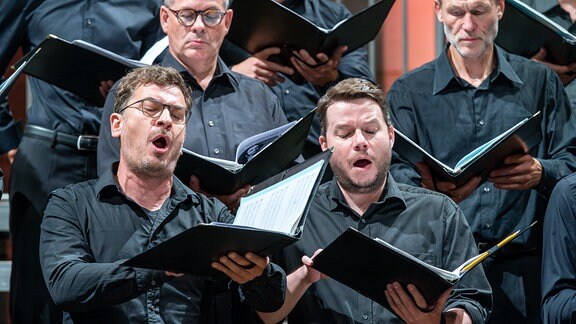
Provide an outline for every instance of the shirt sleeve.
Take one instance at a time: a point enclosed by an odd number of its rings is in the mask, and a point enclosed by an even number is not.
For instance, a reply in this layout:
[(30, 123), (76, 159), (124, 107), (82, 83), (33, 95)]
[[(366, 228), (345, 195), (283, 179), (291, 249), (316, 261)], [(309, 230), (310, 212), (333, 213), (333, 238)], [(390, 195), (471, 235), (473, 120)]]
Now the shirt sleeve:
[(110, 263), (96, 263), (85, 234), (82, 230), (83, 226), (76, 215), (82, 213), (74, 205), (74, 196), (66, 189), (53, 192), (45, 211), (41, 227), (40, 246), (40, 261), (43, 275), (49, 291), (56, 305), (64, 310), (74, 312), (83, 311), (109, 305), (115, 305), (132, 299), (140, 295), (155, 283), (161, 283), (166, 281), (166, 275), (161, 271), (146, 270), (120, 266), (121, 261)]
[(542, 317), (545, 323), (571, 323), (572, 316), (576, 314), (576, 257), (576, 184), (570, 185), (568, 181), (561, 180), (552, 193), (544, 219), (542, 270)]
[[(474, 268), (459, 281), (454, 287), (452, 295), (448, 300), (445, 306), (445, 310), (456, 308), (464, 309), (470, 316), (473, 323), (484, 323), (487, 319), (488, 313), (492, 306), (492, 290), (481, 265)], [(446, 229), (443, 255), (445, 255), (444, 269), (455, 269), (467, 260), (479, 253), (475, 242), (464, 215), (460, 209), (456, 205), (454, 214), (449, 216), (446, 221), (447, 224)], [(453, 204), (450, 200), (446, 204)]]
[[(0, 33), (0, 71), (4, 74), (7, 70), (8, 66), (18, 49), (24, 45), (27, 31), (25, 22), (26, 10), (29, 1), (2, 1), (0, 4), (0, 29), (3, 33)], [(0, 139), (0, 155), (8, 151), (17, 147), (21, 138), (21, 122), (15, 121), (11, 112), (6, 98), (0, 100)]]
[[(387, 95), (387, 100), (389, 107), (390, 116), (392, 121), (393, 127), (401, 132), (408, 137), (413, 140), (417, 139), (417, 131), (413, 121), (415, 120), (413, 112), (414, 110), (414, 104), (410, 95), (406, 90), (404, 83), (400, 81), (394, 82)], [(421, 180), (421, 176), (411, 164), (394, 151), (392, 153), (392, 162), (390, 167), (390, 171), (398, 182), (420, 187)]]
[(110, 116), (114, 111), (114, 107), (115, 99), (118, 83), (116, 83), (108, 94), (103, 109), (100, 129), (99, 132), (99, 138), (97, 150), (97, 172), (100, 177), (103, 173), (111, 167), (113, 163), (119, 160), (120, 152), (120, 143), (119, 139), (111, 136)]
[(543, 155), (539, 160), (542, 165), (543, 169), (542, 177), (539, 185), (536, 189), (545, 196), (549, 196), (557, 182), (563, 177), (568, 175), (576, 170), (576, 121), (575, 108), (571, 106), (570, 102), (558, 76), (551, 69), (547, 69), (547, 80), (546, 99), (542, 126), (545, 131), (542, 145)]
[(250, 305), (254, 310), (262, 312), (273, 312), (279, 309), (284, 303), (286, 288), (286, 274), (277, 264), (270, 263), (262, 275), (253, 280), (239, 286), (238, 288), (241, 302)]

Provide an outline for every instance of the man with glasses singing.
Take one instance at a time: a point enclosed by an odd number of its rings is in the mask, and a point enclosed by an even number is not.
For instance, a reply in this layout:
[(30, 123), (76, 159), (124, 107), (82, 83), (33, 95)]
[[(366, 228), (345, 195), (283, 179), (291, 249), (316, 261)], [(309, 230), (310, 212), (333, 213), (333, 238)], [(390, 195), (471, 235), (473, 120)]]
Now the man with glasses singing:
[[(121, 138), (120, 159), (112, 168), (108, 168), (100, 178), (68, 186), (52, 193), (45, 212), (41, 230), (40, 249), (42, 270), (51, 295), (56, 304), (65, 311), (64, 323), (199, 323), (214, 322), (207, 303), (209, 290), (204, 279), (167, 272), (120, 266), (123, 261), (199, 223), (217, 222), (231, 222), (234, 217), (220, 201), (194, 192), (172, 175), (186, 137), (186, 123), (189, 117), (192, 101), (188, 87), (178, 72), (171, 68), (153, 66), (134, 70), (122, 79), (118, 86), (115, 111), (110, 118), (112, 137)], [(218, 261), (232, 281), (231, 287), (239, 293), (238, 301), (248, 308), (273, 311), (280, 307), (284, 299), (285, 287), (285, 274), (280, 268), (270, 263), (268, 258), (249, 253), (244, 255), (229, 253)]]
[[(218, 56), (218, 52), (231, 23), (233, 15), (232, 10), (228, 10), (228, 0), (165, 0), (160, 12), (161, 25), (169, 40), (168, 51), (160, 65), (173, 67), (181, 73), (192, 90), (193, 101), (192, 114), (198, 117), (187, 124), (188, 137), (184, 144), (185, 148), (200, 154), (221, 159), (234, 160), (236, 148), (241, 141), (248, 137), (282, 125), (287, 122), (277, 98), (264, 83), (231, 71)], [(113, 88), (108, 97), (104, 110), (102, 127), (100, 131), (101, 139), (98, 146), (98, 171), (100, 175), (108, 169), (114, 161), (118, 160), (119, 148), (118, 140), (110, 136), (110, 130), (107, 120), (113, 111), (115, 88)], [(245, 194), (249, 185), (230, 195), (217, 197), (233, 210), (237, 206), (240, 198)], [(194, 176), (189, 185), (196, 191), (201, 191), (202, 185)]]

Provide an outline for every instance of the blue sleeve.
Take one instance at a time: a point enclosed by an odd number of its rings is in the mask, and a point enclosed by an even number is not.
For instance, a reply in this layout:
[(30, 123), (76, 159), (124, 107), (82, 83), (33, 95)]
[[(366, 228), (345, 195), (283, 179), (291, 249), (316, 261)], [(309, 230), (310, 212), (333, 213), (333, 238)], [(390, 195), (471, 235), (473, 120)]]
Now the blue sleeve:
[[(19, 48), (29, 46), (26, 39), (27, 31), (25, 19), (28, 7), (32, 5), (29, 1), (20, 0), (22, 1), (0, 1), (0, 35), (0, 71), (4, 74), (7, 70), (9, 64)], [(0, 100), (0, 139), (0, 155), (17, 147), (20, 141), (21, 135), (21, 127), (20, 122), (13, 119), (7, 100)]]
[(542, 317), (545, 323), (569, 323), (576, 309), (576, 175), (559, 181), (551, 196), (544, 219), (542, 269)]

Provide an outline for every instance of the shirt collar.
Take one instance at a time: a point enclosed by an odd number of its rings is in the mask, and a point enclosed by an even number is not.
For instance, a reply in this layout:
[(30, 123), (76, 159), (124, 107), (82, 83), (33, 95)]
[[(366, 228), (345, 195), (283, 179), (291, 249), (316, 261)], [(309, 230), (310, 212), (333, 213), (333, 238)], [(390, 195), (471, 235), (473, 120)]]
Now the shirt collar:
[[(95, 191), (98, 197), (98, 199), (103, 201), (110, 199), (116, 201), (123, 201), (126, 197), (121, 191), (115, 177), (118, 167), (118, 162), (115, 162), (112, 166), (103, 173), (101, 177), (99, 177), (95, 185)], [(192, 199), (196, 197), (191, 190), (180, 181), (177, 177), (173, 176), (173, 186), (170, 198), (178, 202), (182, 202), (188, 199)]]
[[(397, 201), (401, 203), (404, 209), (406, 208), (406, 204), (403, 196), (401, 191), (398, 186), (397, 182), (393, 178), (389, 171), (387, 177), (385, 188), (379, 201), (373, 204), (379, 205), (383, 205), (390, 201)], [(338, 205), (342, 205), (348, 207), (348, 205), (340, 188), (337, 184), (335, 177), (330, 183), (330, 195), (334, 203), (330, 206), (333, 211)]]
[[(230, 69), (223, 61), (219, 55), (217, 61), (217, 65), (212, 82), (216, 81), (225, 83), (233, 87), (238, 92), (239, 85), (238, 76), (233, 72)], [(162, 61), (161, 65), (175, 68), (184, 78), (188, 83), (191, 83), (198, 87), (199, 86), (195, 79), (181, 63), (168, 51), (164, 57)]]
[[(455, 73), (452, 66), (449, 61), (447, 53), (448, 47), (451, 45), (447, 44), (444, 50), (436, 61), (435, 66), (435, 71), (433, 89), (433, 95), (435, 95), (447, 88), (452, 81), (458, 83)], [(520, 87), (523, 83), (511, 66), (508, 61), (506, 55), (510, 55), (496, 45), (494, 45), (494, 50), (496, 54), (497, 60), (496, 68), (489, 77), (491, 78), (491, 82), (495, 82), (500, 76), (508, 80), (518, 87)]]

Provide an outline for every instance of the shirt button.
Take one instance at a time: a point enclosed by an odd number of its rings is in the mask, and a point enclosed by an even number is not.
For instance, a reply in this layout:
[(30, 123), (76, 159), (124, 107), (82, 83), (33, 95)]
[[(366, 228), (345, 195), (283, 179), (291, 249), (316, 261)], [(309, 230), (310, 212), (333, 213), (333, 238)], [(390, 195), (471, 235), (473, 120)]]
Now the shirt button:
[(491, 228), (491, 225), (489, 224), (485, 224), (485, 228), (487, 229)]
[(220, 152), (221, 151), (217, 148), (216, 148), (212, 151), (216, 154), (219, 154)]
[(92, 26), (93, 20), (94, 19), (89, 18), (88, 17), (85, 21), (86, 25), (90, 26), (91, 24)]
[(368, 315), (364, 314), (363, 316), (362, 314), (362, 318), (365, 320), (369, 319), (368, 318)]
[(152, 286), (156, 286), (156, 284), (155, 280), (152, 280), (151, 283)]
[(285, 95), (289, 95), (290, 94), (290, 90), (288, 89), (287, 89), (284, 91)]
[(489, 187), (485, 187), (483, 188), (484, 192), (488, 193), (489, 191), (490, 193), (490, 188)]
[(484, 120), (479, 120), (478, 124), (479, 126), (483, 126), (485, 124)]
[(208, 124), (211, 128), (212, 127), (216, 124), (212, 121), (209, 121)]
[(366, 220), (365, 219), (361, 219), (361, 222), (365, 224), (366, 222)]

